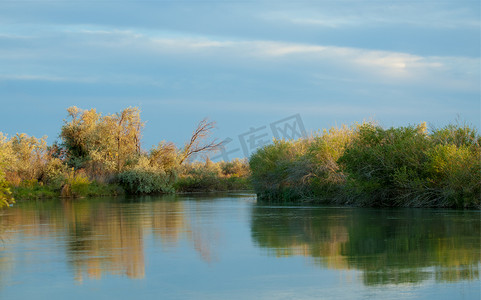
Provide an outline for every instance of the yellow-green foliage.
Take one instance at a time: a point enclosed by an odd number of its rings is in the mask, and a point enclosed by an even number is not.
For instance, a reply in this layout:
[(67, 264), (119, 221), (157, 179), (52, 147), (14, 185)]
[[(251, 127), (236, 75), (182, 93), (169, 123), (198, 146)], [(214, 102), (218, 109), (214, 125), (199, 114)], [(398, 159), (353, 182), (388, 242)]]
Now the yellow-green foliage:
[(47, 162), (44, 167), (42, 177), (42, 182), (53, 187), (55, 190), (60, 190), (63, 185), (66, 181), (68, 177), (68, 169), (66, 164), (59, 158), (51, 157)]
[(479, 134), (473, 129), (467, 126), (451, 125), (428, 133), (425, 123), (413, 126), (385, 129), (373, 123), (365, 123), (348, 128), (331, 129), (308, 139), (293, 141), (278, 141), (259, 150), (250, 157), (250, 165), (252, 172), (253, 185), (260, 199), (278, 201), (310, 200), (373, 206), (403, 206), (480, 208), (481, 198), (481, 151)]
[(117, 176), (118, 183), (124, 188), (126, 192), (133, 194), (164, 193), (173, 192), (173, 185), (177, 177), (177, 169), (169, 165), (164, 165), (160, 162), (154, 159), (152, 159), (144, 155), (139, 155), (128, 164), (124, 171), (120, 172)]
[(131, 157), (140, 153), (140, 148), (141, 128), (144, 126), (140, 119), (140, 109), (128, 107), (119, 113), (103, 116), (94, 109), (86, 110), (79, 109), (76, 107), (71, 107), (67, 109), (70, 120), (66, 120), (60, 134), (63, 144), (67, 151), (67, 155), (69, 165), (76, 168), (86, 168), (90, 175), (100, 177), (115, 171), (119, 172), (123, 170), (125, 164)]
[[(202, 120), (184, 148), (179, 149), (172, 143), (162, 141), (147, 153), (140, 149), (141, 130), (144, 125), (140, 118), (140, 109), (130, 107), (114, 114), (102, 115), (94, 109), (84, 110), (74, 106), (67, 109), (68, 114), (60, 133), (61, 142), (47, 148), (45, 138), (39, 139), (22, 134), (18, 134), (10, 139), (0, 133), (0, 169), (6, 177), (7, 182), (15, 187), (15, 194), (22, 198), (36, 199), (42, 196), (60, 194), (66, 197), (72, 197), (102, 194), (109, 191), (116, 193), (115, 183), (120, 184), (128, 193), (143, 193), (172, 192), (183, 162), (187, 162), (192, 154), (214, 149), (219, 145), (214, 141), (207, 140), (215, 123)], [(248, 172), (247, 166), (239, 161), (233, 161), (222, 166), (214, 165), (218, 170), (213, 174), (210, 167), (183, 177), (216, 178), (225, 177), (246, 179)], [(236, 182), (241, 180), (230, 179), (229, 182)]]
[(43, 184), (43, 182), (39, 182), (34, 179), (32, 180), (25, 180), (20, 183), (20, 185), (13, 188), (12, 193), (15, 198), (19, 200), (32, 199), (37, 199), (58, 197), (60, 192), (55, 190), (51, 187)]
[(406, 192), (406, 184), (400, 185), (396, 177), (407, 177), (416, 180), (425, 176), (424, 164), (426, 160), (425, 152), (429, 147), (429, 140), (426, 135), (425, 125), (384, 129), (379, 126), (370, 123), (359, 126), (353, 140), (339, 160), (350, 181), (348, 187), (350, 195), (354, 197), (354, 203), (378, 206), (393, 206), (404, 205)]
[(249, 179), (248, 181), (249, 172), (247, 162), (239, 159), (228, 162), (223, 161), (215, 163), (208, 159), (204, 162), (197, 162), (184, 164), (180, 169), (180, 173), (179, 178), (175, 184), (176, 191), (186, 192), (207, 191), (245, 190), (250, 189)]
[(340, 127), (334, 127), (317, 134), (312, 137), (309, 142), (309, 147), (307, 155), (312, 171), (310, 175), (312, 186), (319, 193), (327, 191), (332, 192), (331, 189), (340, 184), (344, 183), (345, 177), (341, 171), (337, 161), (343, 155), (346, 148), (351, 142), (354, 136), (355, 132), (359, 126), (357, 125), (350, 127), (344, 125)]
[(250, 176), (250, 170), (249, 165), (247, 159), (239, 159), (237, 158), (231, 161), (223, 161), (219, 162), (219, 165), (223, 176), (230, 177), (246, 177)]
[(148, 157), (149, 159), (149, 164), (155, 168), (159, 169), (168, 170), (173, 170), (179, 167), (181, 158), (178, 150), (174, 144), (169, 142), (162, 141), (155, 147), (151, 149)]
[(6, 136), (0, 131), (0, 207), (7, 206), (13, 199), (11, 196), (11, 192), (7, 182), (5, 178), (5, 172), (6, 166), (12, 163), (14, 159), (13, 151), (8, 141)]
[[(94, 109), (84, 110), (74, 106), (67, 109), (68, 114), (60, 133), (61, 142), (47, 147), (45, 138), (38, 139), (20, 133), (9, 139), (0, 132), (0, 169), (7, 182), (2, 190), (4, 195), (8, 194), (7, 184), (14, 186), (14, 193), (21, 199), (34, 199), (59, 195), (66, 197), (78, 197), (92, 195), (101, 195), (111, 192), (117, 194), (118, 183), (129, 193), (145, 193), (172, 192), (180, 170), (192, 155), (215, 149), (220, 144), (209, 140), (210, 131), (214, 128), (214, 123), (203, 119), (194, 131), (192, 136), (182, 149), (178, 149), (173, 143), (161, 142), (147, 153), (140, 148), (141, 129), (144, 125), (140, 118), (140, 109), (130, 107), (114, 114), (102, 115)], [(184, 177), (190, 180), (195, 177), (201, 178), (199, 182), (215, 189), (236, 188), (247, 183), (248, 168), (245, 162), (236, 160), (221, 165), (209, 163), (198, 169), (192, 166), (184, 167)], [(221, 177), (222, 185), (216, 184)]]
[(222, 173), (220, 165), (209, 160), (204, 163), (200, 162), (188, 163), (181, 166), (180, 172), (180, 176), (179, 180), (176, 184), (176, 189), (184, 191), (199, 191), (222, 190), (220, 187), (220, 183), (221, 183), (219, 179)]
[(479, 199), (481, 192), (481, 168), (480, 153), (479, 149), (474, 149), (465, 145), (457, 146), (452, 143), (447, 145), (437, 145), (427, 152), (428, 160), (426, 164), (429, 174), (428, 180), (429, 185), (440, 190), (438, 194), (441, 202), (452, 203), (456, 206), (472, 206), (479, 205)]
[(252, 183), (254, 188), (258, 193), (259, 198), (269, 200), (277, 200), (282, 201), (287, 200), (296, 200), (302, 198), (309, 198), (310, 191), (308, 187), (308, 180), (312, 173), (311, 165), (306, 155), (310, 141), (308, 140), (287, 141), (283, 140), (275, 140), (273, 144), (263, 147), (251, 156), (249, 162), (252, 173)]
[(11, 192), (2, 170), (0, 168), (0, 208), (8, 205), (14, 202), (14, 200), (12, 196), (11, 197)]
[(66, 183), (70, 188), (73, 197), (78, 196), (84, 195), (87, 193), (89, 185), (91, 184), (91, 181), (90, 181), (85, 173), (81, 171), (76, 172), (72, 170), (69, 175)]
[(24, 180), (35, 180), (40, 179), (44, 167), (47, 161), (47, 154), (46, 137), (39, 139), (23, 134), (18, 134), (7, 140), (6, 136), (0, 135), (0, 150), (2, 153), (2, 159), (7, 181), (15, 185), (19, 185)]
[(0, 132), (0, 168), (4, 168), (8, 165), (12, 165), (15, 161), (15, 155), (13, 151), (12, 144), (10, 140), (8, 140), (7, 136)]
[(266, 146), (252, 155), (249, 162), (252, 173), (252, 183), (260, 199), (276, 201), (309, 200), (321, 197), (334, 197), (338, 191), (339, 185), (344, 182), (344, 175), (340, 172), (337, 160), (343, 153), (347, 144), (352, 140), (353, 129), (345, 126), (338, 128), (333, 128), (318, 133), (307, 139), (301, 139), (294, 141), (277, 140), (271, 145)]

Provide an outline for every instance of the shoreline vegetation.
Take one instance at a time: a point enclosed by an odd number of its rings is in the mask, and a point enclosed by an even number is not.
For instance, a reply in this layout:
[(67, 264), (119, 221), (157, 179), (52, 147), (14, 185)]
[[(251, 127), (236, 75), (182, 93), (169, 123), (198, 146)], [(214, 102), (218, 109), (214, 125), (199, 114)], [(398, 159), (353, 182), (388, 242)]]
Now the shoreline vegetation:
[(221, 145), (209, 136), (216, 124), (205, 119), (200, 122), (189, 140), (179, 149), (172, 143), (163, 141), (148, 151), (141, 149), (140, 145), (143, 123), (140, 118), (140, 109), (129, 107), (118, 113), (103, 116), (94, 109), (85, 110), (70, 106), (67, 110), (68, 116), (60, 130), (59, 141), (47, 146), (46, 137), (36, 138), (21, 133), (9, 138), (0, 131), (0, 207), (10, 205), (17, 200), (28, 200), (59, 197), (70, 198), (130, 194), (154, 194), (178, 192), (244, 190), (251, 189), (248, 178), (250, 174), (247, 160), (235, 159), (229, 162), (213, 162), (206, 158), (204, 162), (191, 162), (193, 156), (218, 149)]
[(480, 209), (481, 195), (481, 138), (476, 130), (466, 125), (449, 125), (443, 128), (428, 131), (425, 123), (413, 126), (384, 129), (375, 123), (371, 122), (326, 130), (320, 132), (308, 138), (291, 141), (279, 140), (262, 148), (250, 157), (250, 163), (252, 183), (259, 200), (268, 202), (307, 203), (379, 207), (416, 207)]
[(179, 149), (172, 143), (163, 141), (148, 151), (141, 149), (140, 144), (143, 125), (138, 108), (129, 107), (118, 113), (103, 116), (94, 109), (85, 110), (70, 106), (59, 136), (59, 141), (47, 146), (45, 136), (39, 139), (25, 134), (18, 134), (9, 138), (0, 132), (0, 207), (11, 205), (14, 201), (61, 197), (68, 198), (131, 194), (148, 194), (248, 190), (255, 190), (259, 201), (278, 203), (305, 203), (383, 207), (431, 207), (479, 209), (481, 200), (481, 138), (476, 130), (466, 125), (449, 125), (443, 128), (428, 130), (424, 122), (420, 125), (385, 129), (372, 122), (320, 131), (310, 137), (297, 140), (278, 140), (257, 150), (249, 159), (215, 162), (205, 158), (205, 162), (193, 161), (195, 155), (216, 150), (222, 145), (210, 137), (215, 124), (204, 119), (200, 122), (189, 140)]

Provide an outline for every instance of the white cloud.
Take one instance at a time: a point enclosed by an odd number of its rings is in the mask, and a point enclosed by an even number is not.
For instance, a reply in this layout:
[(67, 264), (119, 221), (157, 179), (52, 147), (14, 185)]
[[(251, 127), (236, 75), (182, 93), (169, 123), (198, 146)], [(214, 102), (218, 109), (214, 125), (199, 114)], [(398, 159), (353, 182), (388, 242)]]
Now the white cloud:
[(396, 5), (381, 2), (369, 3), (364, 2), (360, 5), (353, 4), (342, 6), (333, 5), (335, 6), (326, 5), (318, 6), (314, 5), (302, 8), (264, 12), (259, 14), (259, 18), (271, 22), (278, 22), (296, 25), (305, 26), (321, 27), (334, 29), (346, 27), (350, 28), (362, 26), (366, 26), (405, 25), (426, 28), (479, 28), (481, 21), (473, 8), (469, 6), (463, 6), (463, 4), (455, 5), (448, 3), (435, 3), (437, 5), (424, 1), (418, 3), (400, 4)]
[[(184, 59), (186, 63), (202, 59), (203, 63), (215, 65), (226, 65), (236, 68), (270, 66), (286, 72), (294, 70), (299, 73), (310, 74), (314, 79), (318, 72), (312, 73), (316, 68), (329, 70), (349, 80), (376, 81), (393, 84), (422, 84), (437, 85), (442, 88), (451, 87), (458, 89), (479, 90), (479, 58), (427, 56), (414, 55), (408, 53), (335, 46), (258, 40), (236, 40), (217, 38), (208, 36), (182, 35), (160, 32), (140, 32), (133, 30), (112, 30), (101, 28), (77, 26), (57, 33), (62, 36), (55, 48), (44, 42), (31, 50), (24, 48), (20, 51), (10, 50), (0, 51), (6, 66), (23, 58), (35, 61), (35, 55), (39, 52), (39, 61), (47, 57), (50, 61), (65, 60), (65, 69), (52, 67), (39, 68), (43, 73), (29, 72), (19, 73), (15, 70), (4, 68), (3, 73), (22, 79), (32, 80), (45, 78), (58, 81), (66, 77), (70, 80), (76, 80), (85, 82), (99, 80), (113, 80), (100, 76), (69, 74), (61, 74), (68, 71), (68, 64), (77, 59), (87, 60), (92, 57), (102, 63), (127, 61), (133, 58), (154, 62), (160, 58), (165, 59), (171, 58)], [(45, 72), (45, 70), (55, 70), (60, 73)], [(141, 74), (124, 75), (131, 78)], [(97, 67), (92, 65), (93, 71)]]

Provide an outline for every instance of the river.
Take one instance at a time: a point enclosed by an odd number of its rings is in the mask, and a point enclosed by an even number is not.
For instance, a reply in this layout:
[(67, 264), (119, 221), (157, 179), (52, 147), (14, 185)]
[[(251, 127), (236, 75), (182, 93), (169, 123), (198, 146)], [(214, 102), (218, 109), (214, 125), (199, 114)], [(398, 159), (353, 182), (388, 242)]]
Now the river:
[(276, 206), (257, 203), (255, 195), (248, 193), (219, 193), (214, 194), (126, 197), (65, 200), (57, 199), (19, 203), (0, 212), (0, 299), (290, 299), (480, 299), (480, 224), (480, 211), (465, 211), (426, 209), (384, 209), (306, 206)]

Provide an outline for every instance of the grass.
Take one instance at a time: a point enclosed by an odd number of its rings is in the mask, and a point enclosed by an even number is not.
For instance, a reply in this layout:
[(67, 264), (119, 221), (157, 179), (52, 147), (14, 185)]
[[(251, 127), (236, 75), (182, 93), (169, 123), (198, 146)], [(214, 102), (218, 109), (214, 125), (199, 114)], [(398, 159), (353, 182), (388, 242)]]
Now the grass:
[(27, 200), (48, 199), (62, 197), (67, 197), (74, 198), (85, 197), (108, 196), (123, 194), (124, 192), (122, 188), (115, 184), (107, 184), (99, 183), (94, 181), (87, 184), (75, 184), (69, 187), (70, 191), (67, 195), (62, 193), (68, 185), (64, 185), (64, 188), (60, 190), (54, 186), (44, 185), (40, 182), (36, 182), (27, 184), (23, 184), (17, 187), (12, 187), (12, 194), (15, 200)]

